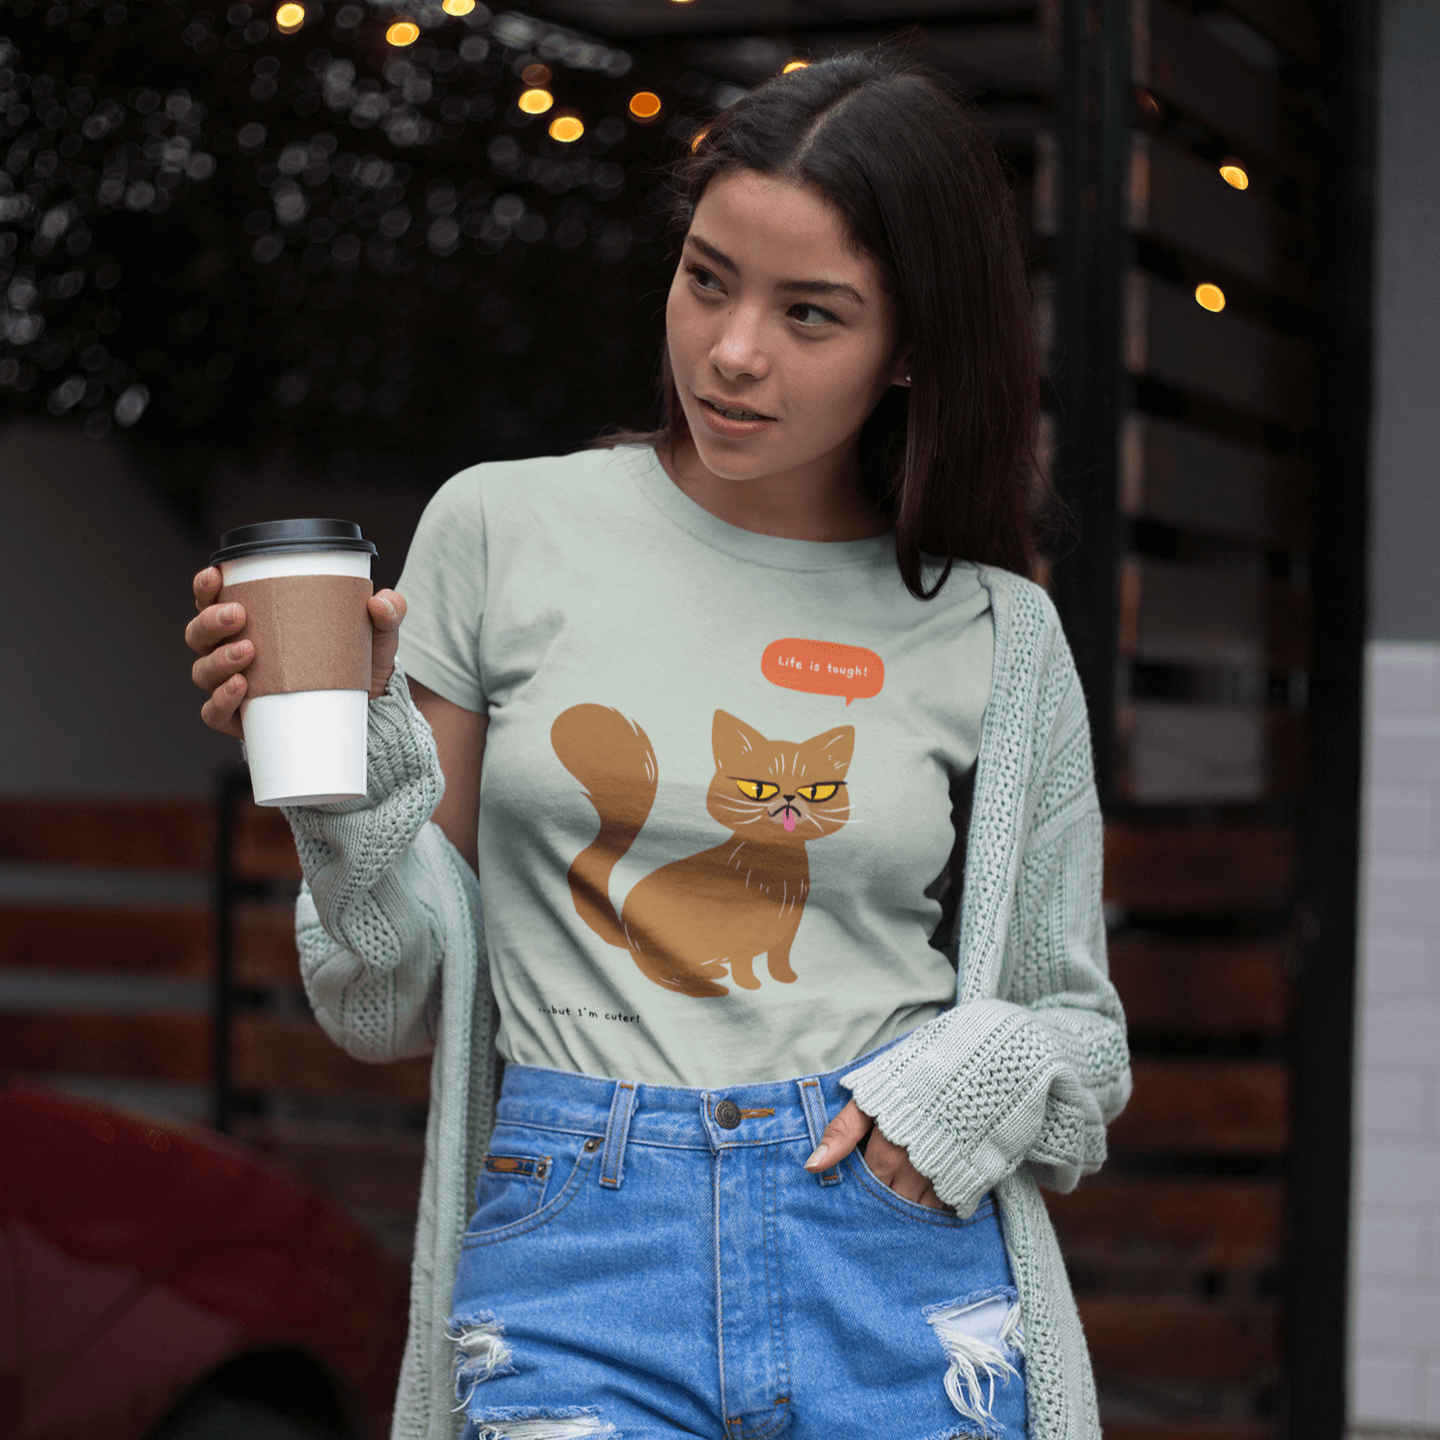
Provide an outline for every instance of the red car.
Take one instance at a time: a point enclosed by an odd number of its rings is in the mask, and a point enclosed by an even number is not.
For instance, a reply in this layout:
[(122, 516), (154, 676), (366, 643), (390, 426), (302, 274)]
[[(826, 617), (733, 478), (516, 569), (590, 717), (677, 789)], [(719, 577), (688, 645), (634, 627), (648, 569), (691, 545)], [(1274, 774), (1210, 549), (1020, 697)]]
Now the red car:
[(0, 1077), (0, 1436), (24, 1440), (379, 1440), (388, 1421), (402, 1345), (406, 1308), (404, 1275), (367, 1234), (313, 1191), (251, 1151), (200, 1127), (154, 1120)]

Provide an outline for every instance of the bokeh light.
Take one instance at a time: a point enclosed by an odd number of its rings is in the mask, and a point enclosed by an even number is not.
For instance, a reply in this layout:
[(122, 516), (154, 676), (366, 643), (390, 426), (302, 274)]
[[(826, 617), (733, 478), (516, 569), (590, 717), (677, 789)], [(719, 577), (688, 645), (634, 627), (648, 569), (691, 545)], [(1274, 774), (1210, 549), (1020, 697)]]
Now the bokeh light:
[(1234, 159), (1226, 159), (1220, 165), (1219, 172), (1222, 177), (1229, 185), (1238, 190), (1246, 190), (1249, 185), (1249, 177), (1247, 172), (1239, 161)]
[(647, 91), (635, 92), (629, 102), (629, 111), (635, 118), (645, 121), (652, 119), (660, 113), (662, 102), (657, 94)]
[(584, 125), (579, 117), (571, 114), (563, 114), (555, 117), (550, 124), (548, 132), (551, 138), (563, 143), (572, 143), (580, 139), (584, 132)]
[(549, 91), (542, 88), (531, 88), (526, 90), (518, 97), (517, 106), (524, 113), (534, 115), (543, 114), (554, 106), (554, 97)]
[(696, 151), (708, 132), (708, 128), (701, 128), (692, 139), (690, 146), (692, 151)]
[(442, 0), (442, 9), (448, 14), (455, 17), (462, 17), (471, 13), (475, 8), (475, 0)]
[(420, 32), (419, 27), (412, 22), (406, 21), (399, 21), (392, 24), (386, 31), (386, 39), (389, 44), (396, 47), (404, 47), (413, 44), (419, 37)]
[(1220, 287), (1212, 283), (1206, 282), (1197, 286), (1195, 292), (1195, 299), (1201, 307), (1213, 313), (1217, 313), (1223, 310), (1226, 304), (1226, 298)]
[(283, 33), (293, 33), (302, 27), (305, 21), (306, 13), (303, 5), (296, 3), (286, 3), (279, 6), (275, 14), (276, 27)]
[(783, 67), (782, 73), (788, 74), (804, 68), (807, 68), (810, 62), (802, 59), (793, 59)]

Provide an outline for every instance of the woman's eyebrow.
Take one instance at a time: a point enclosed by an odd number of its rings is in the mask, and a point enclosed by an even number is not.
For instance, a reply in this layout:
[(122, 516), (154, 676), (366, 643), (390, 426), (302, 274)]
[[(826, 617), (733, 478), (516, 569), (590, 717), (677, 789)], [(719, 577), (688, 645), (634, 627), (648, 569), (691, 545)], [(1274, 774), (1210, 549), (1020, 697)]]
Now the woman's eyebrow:
[[(801, 293), (844, 296), (859, 304), (865, 304), (864, 297), (849, 283), (813, 279), (809, 280), (789, 280), (777, 282), (776, 289), (782, 293), (793, 294)], [(686, 237), (687, 241), (718, 266), (738, 277), (740, 273), (739, 268), (734, 261), (711, 243), (696, 235), (692, 231)]]

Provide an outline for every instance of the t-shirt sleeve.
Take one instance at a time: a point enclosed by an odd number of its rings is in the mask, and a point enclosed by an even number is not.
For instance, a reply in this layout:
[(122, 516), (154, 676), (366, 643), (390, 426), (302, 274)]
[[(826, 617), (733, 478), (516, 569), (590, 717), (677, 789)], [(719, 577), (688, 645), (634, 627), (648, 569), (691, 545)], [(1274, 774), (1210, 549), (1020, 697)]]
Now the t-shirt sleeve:
[(401, 631), (398, 657), (408, 675), (468, 711), (483, 713), (488, 709), (481, 669), (480, 644), (486, 581), (486, 542), (482, 503), (481, 467), (473, 467), (449, 479), (432, 498), (419, 521), (397, 588), (408, 604)]

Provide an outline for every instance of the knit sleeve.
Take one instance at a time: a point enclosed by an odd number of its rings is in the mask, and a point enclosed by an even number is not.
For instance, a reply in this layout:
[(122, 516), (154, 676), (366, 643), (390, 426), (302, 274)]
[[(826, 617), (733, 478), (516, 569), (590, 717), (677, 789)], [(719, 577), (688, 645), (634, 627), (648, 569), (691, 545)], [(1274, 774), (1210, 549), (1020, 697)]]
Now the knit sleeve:
[(284, 810), (295, 837), (304, 879), (296, 910), (296, 933), (303, 984), (321, 1027), (350, 1054), (362, 1060), (381, 1062), (425, 1054), (434, 1049), (445, 942), (433, 893), (446, 879), (444, 868), (466, 865), (430, 818), (445, 786), (430, 728), (410, 698), (403, 670), (397, 665), (385, 693), (370, 702), (367, 743), (368, 793), (363, 799)]
[(1067, 1191), (1106, 1158), (1105, 1126), (1123, 1108), (1131, 1087), (1122, 1007), (1107, 974), (1101, 893), (1102, 825), (1093, 779), (1083, 697), (1066, 651), (1055, 675), (1057, 693), (1023, 846), (1016, 865), (996, 997), (966, 999), (845, 1078), (856, 1101), (892, 1142), (907, 1147), (912, 1165), (932, 1180), (937, 1196), (967, 1215), (993, 1186), (1023, 1165), (1049, 1186)]

